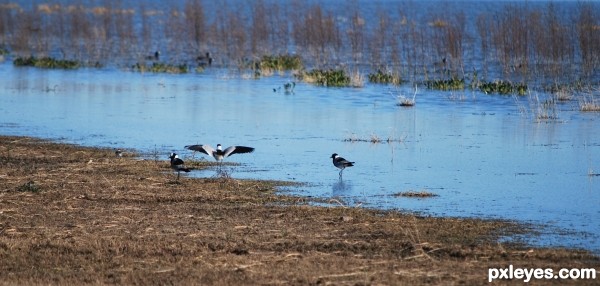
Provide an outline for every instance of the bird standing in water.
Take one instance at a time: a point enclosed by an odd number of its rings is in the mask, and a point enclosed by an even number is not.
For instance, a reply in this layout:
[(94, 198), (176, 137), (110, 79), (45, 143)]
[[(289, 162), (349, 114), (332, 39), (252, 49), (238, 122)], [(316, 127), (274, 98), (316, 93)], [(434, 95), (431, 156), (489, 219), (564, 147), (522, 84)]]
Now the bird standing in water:
[(341, 169), (339, 173), (339, 178), (342, 179), (342, 175), (343, 171), (346, 167), (350, 167), (353, 166), (354, 162), (351, 162), (347, 160), (342, 157), (340, 157), (337, 153), (333, 153), (330, 158), (332, 158), (333, 162), (333, 165), (338, 168)]

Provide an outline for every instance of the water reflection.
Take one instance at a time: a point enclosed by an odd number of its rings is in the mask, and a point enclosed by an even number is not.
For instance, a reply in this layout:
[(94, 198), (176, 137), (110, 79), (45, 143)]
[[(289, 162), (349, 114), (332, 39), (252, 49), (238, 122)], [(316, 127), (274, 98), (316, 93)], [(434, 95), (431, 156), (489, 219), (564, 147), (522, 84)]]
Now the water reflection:
[(353, 184), (352, 186), (352, 181), (348, 180), (338, 179), (332, 186), (332, 197), (336, 198), (337, 197), (344, 197), (351, 196), (352, 194)]

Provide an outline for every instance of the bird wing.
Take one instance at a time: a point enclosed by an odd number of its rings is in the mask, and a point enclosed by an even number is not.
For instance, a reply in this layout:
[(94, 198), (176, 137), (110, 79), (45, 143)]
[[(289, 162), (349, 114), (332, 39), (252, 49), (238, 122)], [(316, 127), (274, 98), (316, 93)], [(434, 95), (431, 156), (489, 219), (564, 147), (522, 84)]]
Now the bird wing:
[(224, 157), (227, 157), (233, 154), (242, 153), (250, 153), (254, 151), (255, 149), (255, 148), (243, 146), (230, 146), (224, 150)]
[(189, 146), (185, 146), (184, 148), (195, 151), (201, 152), (210, 156), (213, 156), (213, 152), (216, 151), (209, 145), (187, 145)]
[(355, 162), (351, 162), (341, 157), (338, 157), (337, 160), (338, 164), (341, 164), (347, 166), (353, 166), (353, 163)]

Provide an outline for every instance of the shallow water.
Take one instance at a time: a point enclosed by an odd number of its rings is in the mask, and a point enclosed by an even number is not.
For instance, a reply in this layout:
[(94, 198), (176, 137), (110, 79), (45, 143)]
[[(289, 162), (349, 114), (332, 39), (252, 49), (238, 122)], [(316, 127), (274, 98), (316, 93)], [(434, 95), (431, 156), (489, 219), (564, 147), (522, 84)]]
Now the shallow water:
[[(306, 186), (284, 190), (294, 194), (331, 199), (331, 204), (405, 210), (434, 215), (514, 219), (546, 226), (541, 235), (527, 240), (538, 245), (562, 245), (600, 251), (600, 177), (588, 175), (600, 172), (600, 113), (579, 113), (576, 101), (559, 105), (558, 120), (537, 122), (531, 112), (528, 97), (493, 96), (471, 92), (449, 93), (418, 89), (415, 107), (397, 107), (397, 94), (412, 95), (412, 88), (368, 85), (362, 88), (325, 88), (299, 83), (292, 94), (272, 90), (291, 79), (284, 75), (253, 80), (226, 70), (209, 70), (205, 73), (184, 75), (142, 74), (109, 69), (68, 71), (16, 68), (7, 62), (0, 64), (0, 134), (45, 137), (78, 144), (134, 149), (147, 153), (158, 152), (163, 160), (174, 150), (187, 160), (193, 153), (183, 149), (183, 145), (198, 144), (248, 145), (257, 148), (253, 154), (234, 155), (227, 160), (241, 165), (226, 167), (232, 177), (302, 181)], [(329, 156), (334, 152), (356, 163), (354, 167), (346, 169), (341, 182)], [(419, 199), (392, 196), (405, 191), (426, 191), (439, 195), (433, 198)], [(372, 136), (379, 136), (385, 142), (344, 142), (349, 138), (370, 140)], [(190, 176), (213, 177), (217, 170), (191, 172)]]

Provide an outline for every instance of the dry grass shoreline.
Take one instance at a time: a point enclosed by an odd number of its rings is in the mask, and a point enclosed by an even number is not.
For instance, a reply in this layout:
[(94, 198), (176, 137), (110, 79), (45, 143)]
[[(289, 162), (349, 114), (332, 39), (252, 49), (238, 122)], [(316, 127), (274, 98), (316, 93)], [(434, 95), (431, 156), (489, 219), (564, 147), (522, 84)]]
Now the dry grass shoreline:
[[(555, 268), (600, 268), (600, 259), (585, 251), (527, 247), (497, 242), (500, 236), (524, 233), (528, 229), (510, 222), (491, 220), (422, 217), (396, 212), (337, 207), (311, 207), (301, 198), (274, 194), (277, 182), (224, 179), (193, 179), (183, 177), (177, 184), (166, 160), (157, 163), (132, 157), (116, 158), (112, 150), (61, 144), (32, 138), (0, 136), (0, 285), (26, 285), (37, 284), (66, 285), (94, 284), (191, 285), (376, 285), (421, 284), (444, 285), (460, 284), (473, 285), (487, 284), (488, 267)], [(537, 282), (585, 285), (595, 284), (598, 280), (545, 280)], [(499, 284), (511, 284), (518, 281), (502, 280)]]

